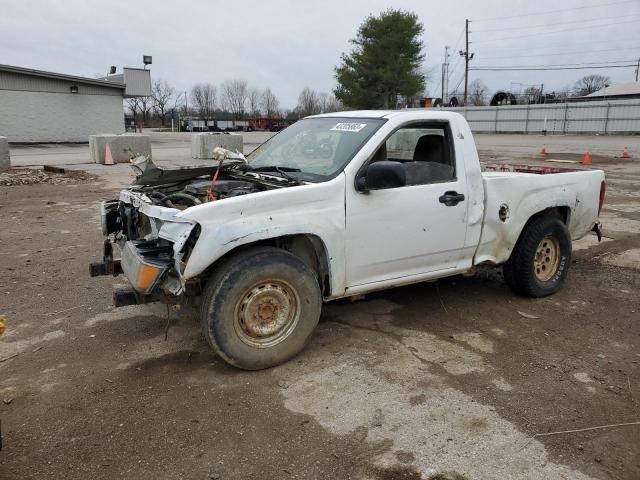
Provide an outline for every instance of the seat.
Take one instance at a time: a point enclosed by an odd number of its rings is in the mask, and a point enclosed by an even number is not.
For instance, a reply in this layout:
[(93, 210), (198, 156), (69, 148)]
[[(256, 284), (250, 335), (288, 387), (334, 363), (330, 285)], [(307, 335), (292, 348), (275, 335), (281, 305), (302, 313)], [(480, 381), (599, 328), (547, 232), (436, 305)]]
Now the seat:
[(414, 151), (413, 157), (413, 161), (428, 162), (433, 162), (447, 165), (447, 162), (444, 153), (444, 136), (438, 135), (424, 135), (419, 138)]
[(423, 135), (418, 141), (415, 148), (412, 161), (404, 164), (406, 175), (408, 185), (417, 185), (449, 180), (453, 178), (454, 170), (452, 166), (447, 163), (444, 147), (444, 137), (440, 135)]

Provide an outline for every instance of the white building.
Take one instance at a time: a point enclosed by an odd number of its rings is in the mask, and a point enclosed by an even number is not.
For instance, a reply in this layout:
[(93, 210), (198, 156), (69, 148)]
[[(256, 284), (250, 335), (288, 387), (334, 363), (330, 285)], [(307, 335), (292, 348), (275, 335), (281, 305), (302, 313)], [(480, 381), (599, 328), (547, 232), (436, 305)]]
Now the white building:
[(88, 135), (103, 133), (123, 133), (125, 129), (123, 99), (130, 97), (148, 96), (151, 92), (150, 70), (124, 68), (122, 74), (95, 79), (42, 71), (7, 65), (0, 65), (0, 136), (6, 136), (9, 142), (16, 143), (61, 142), (88, 142)]

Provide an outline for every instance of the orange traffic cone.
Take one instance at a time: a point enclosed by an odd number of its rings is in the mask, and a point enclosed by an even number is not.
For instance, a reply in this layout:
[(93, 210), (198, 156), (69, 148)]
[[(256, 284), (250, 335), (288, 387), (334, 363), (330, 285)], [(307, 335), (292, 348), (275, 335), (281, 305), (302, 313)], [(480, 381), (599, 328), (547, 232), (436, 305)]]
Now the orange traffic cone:
[(590, 155), (589, 151), (586, 151), (586, 152), (583, 159), (582, 164), (585, 165), (589, 165), (591, 164)]
[(626, 159), (632, 158), (628, 151), (627, 147), (625, 147), (622, 155), (621, 158)]
[(113, 159), (109, 144), (107, 142), (105, 149), (105, 165), (114, 165), (115, 163)]
[(547, 145), (543, 145), (543, 146), (540, 152), (541, 155), (547, 155), (546, 146)]

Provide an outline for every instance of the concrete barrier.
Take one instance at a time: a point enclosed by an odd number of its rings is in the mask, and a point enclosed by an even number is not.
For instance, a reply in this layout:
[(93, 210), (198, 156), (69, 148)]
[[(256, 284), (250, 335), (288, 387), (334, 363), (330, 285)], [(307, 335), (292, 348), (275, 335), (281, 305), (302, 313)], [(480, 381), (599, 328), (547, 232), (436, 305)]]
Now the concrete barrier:
[(151, 156), (151, 150), (150, 139), (149, 135), (131, 134), (114, 135), (112, 134), (89, 135), (89, 147), (91, 158), (94, 163), (105, 164), (105, 151), (108, 143), (114, 162), (119, 163), (127, 163), (132, 158), (140, 155)]
[(0, 137), (0, 170), (4, 170), (8, 169), (11, 165), (10, 158), (10, 153), (9, 148), (8, 141), (6, 137)]
[(191, 138), (191, 156), (195, 159), (213, 159), (212, 153), (214, 148), (221, 147), (233, 151), (243, 152), (243, 139), (242, 135), (234, 133), (213, 132), (209, 133), (203, 133), (193, 134)]

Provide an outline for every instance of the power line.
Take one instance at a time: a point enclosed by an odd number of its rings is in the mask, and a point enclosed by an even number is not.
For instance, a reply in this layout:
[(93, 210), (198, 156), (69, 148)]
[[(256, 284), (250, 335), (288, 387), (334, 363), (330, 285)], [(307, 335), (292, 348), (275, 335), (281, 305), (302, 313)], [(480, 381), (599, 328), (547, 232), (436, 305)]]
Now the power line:
[[(492, 39), (477, 40), (472, 43), (483, 43), (499, 41), (507, 40), (530, 37), (536, 37), (545, 35), (549, 35), (571, 31), (575, 31), (576, 29), (574, 26), (573, 28), (561, 29), (548, 32), (540, 32), (528, 34), (509, 37), (491, 38)], [(637, 20), (627, 20), (629, 21), (615, 22), (610, 23), (595, 25), (590, 25), (589, 28), (599, 28), (611, 26), (616, 26), (622, 24), (633, 23), (637, 23)]]
[(599, 4), (587, 5), (580, 7), (576, 7), (564, 9), (552, 10), (547, 11), (543, 12), (536, 12), (526, 13), (508, 16), (495, 17), (473, 20), (476, 21), (486, 21), (508, 19), (525, 17), (534, 16), (539, 16), (552, 14), (566, 12), (574, 12), (577, 10), (582, 10), (592, 8), (603, 7), (622, 4), (631, 3), (636, 3), (638, 0), (626, 0), (622, 1), (619, 1)]
[[(609, 20), (618, 20), (621, 18), (619, 17), (610, 17), (590, 19), (579, 20), (551, 23), (531, 25), (526, 26), (506, 27), (490, 29), (480, 30), (474, 30), (473, 34), (474, 33), (497, 32), (501, 31), (516, 30), (528, 29), (535, 28), (545, 28), (555, 26), (570, 24), (582, 24), (586, 22), (593, 22)], [(631, 14), (623, 16), (626, 19), (633, 17), (637, 17), (640, 16), (640, 14)]]
[(543, 67), (539, 68), (529, 67), (516, 68), (510, 67), (478, 67), (470, 68), (470, 70), (477, 71), (542, 71), (565, 70), (580, 70), (591, 69), (614, 68), (619, 68), (636, 67), (635, 62), (634, 64), (618, 65), (585, 66), (567, 67)]
[(457, 91), (463, 81), (465, 77), (464, 74), (460, 77), (460, 79), (456, 86), (453, 90), (454, 94)]
[[(456, 69), (460, 63), (462, 57), (456, 55), (456, 59), (454, 63), (453, 62), (453, 67), (449, 70), (449, 74), (451, 77), (455, 73)], [(465, 31), (464, 26), (453, 49), (452, 50), (454, 53), (457, 52), (460, 41)]]
[(457, 68), (461, 63), (462, 56), (457, 56), (456, 60), (452, 68), (449, 73), (451, 77), (454, 74)]
[(517, 68), (524, 67), (522, 68), (535, 67), (564, 67), (569, 66), (600, 65), (630, 63), (637, 61), (633, 59), (631, 60), (617, 60), (598, 62), (587, 62), (573, 63), (551, 64), (529, 65), (496, 65), (495, 68)]
[[(530, 47), (526, 46), (526, 52), (533, 51), (533, 52), (542, 50), (541, 54), (544, 53), (551, 48), (552, 48), (551, 52), (557, 52), (559, 49), (548, 46)], [(563, 44), (563, 47), (570, 48), (579, 48), (588, 47), (588, 43), (583, 42), (578, 44)], [(617, 48), (607, 49), (606, 51), (627, 49), (628, 50), (637, 50), (640, 46), (640, 45), (635, 45), (637, 46), (633, 46), (622, 48)], [(516, 53), (525, 51), (525, 48), (512, 48), (504, 51), (506, 53)], [(606, 46), (606, 44), (619, 41), (619, 39), (612, 39), (611, 42), (602, 42), (600, 41), (596, 42), (602, 46)], [(590, 48), (589, 52), (594, 51), (601, 51), (599, 50), (591, 50)], [(485, 47), (488, 48), (496, 48), (494, 47)]]
[(435, 89), (435, 92), (438, 92), (439, 91), (441, 86), (442, 80), (440, 77), (438, 80), (438, 83)]
[(482, 56), (482, 59), (500, 59), (523, 58), (536, 57), (545, 56), (543, 57), (552, 56), (561, 56), (582, 54), (589, 53), (587, 54), (603, 52), (619, 51), (636, 50), (640, 49), (640, 45), (636, 47), (622, 48), (605, 49), (593, 50), (573, 51), (558, 53), (544, 53), (525, 55), (501, 56), (494, 56), (486, 57)]
[(462, 38), (465, 31), (465, 29), (464, 27), (461, 31), (459, 36), (455, 44), (455, 45), (452, 50), (453, 52), (457, 51), (458, 46)]

